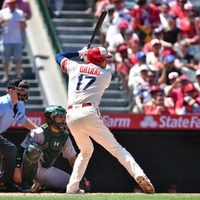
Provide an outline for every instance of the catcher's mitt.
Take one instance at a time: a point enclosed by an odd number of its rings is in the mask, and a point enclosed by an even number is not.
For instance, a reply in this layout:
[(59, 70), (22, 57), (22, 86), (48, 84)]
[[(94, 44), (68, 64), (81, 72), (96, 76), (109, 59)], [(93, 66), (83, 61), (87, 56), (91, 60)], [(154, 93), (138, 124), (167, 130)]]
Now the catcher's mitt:
[(82, 189), (87, 193), (89, 193), (91, 189), (91, 185), (90, 181), (89, 181), (84, 177), (83, 177), (80, 183), (80, 189)]

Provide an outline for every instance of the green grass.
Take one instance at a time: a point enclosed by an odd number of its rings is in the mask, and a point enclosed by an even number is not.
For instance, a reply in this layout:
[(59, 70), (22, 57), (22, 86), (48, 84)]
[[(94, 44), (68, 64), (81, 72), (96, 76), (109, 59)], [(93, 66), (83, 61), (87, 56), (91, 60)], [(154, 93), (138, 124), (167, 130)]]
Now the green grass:
[(81, 195), (77, 195), (57, 194), (40, 193), (38, 194), (17, 194), (15, 193), (11, 194), (1, 193), (0, 195), (0, 199), (3, 200), (31, 200), (200, 200), (200, 194), (182, 194), (184, 193), (176, 194), (153, 194), (155, 195), (140, 194), (128, 193), (130, 194), (124, 193), (109, 193), (111, 194), (105, 193), (107, 194), (102, 193), (98, 193)]

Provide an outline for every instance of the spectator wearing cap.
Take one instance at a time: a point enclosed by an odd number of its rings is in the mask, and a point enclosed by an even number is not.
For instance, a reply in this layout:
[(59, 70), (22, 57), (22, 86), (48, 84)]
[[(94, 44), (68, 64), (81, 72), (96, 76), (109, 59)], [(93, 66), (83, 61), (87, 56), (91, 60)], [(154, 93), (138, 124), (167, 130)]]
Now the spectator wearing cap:
[(133, 87), (133, 86), (135, 82), (135, 78), (139, 76), (140, 76), (140, 68), (145, 66), (147, 68), (149, 69), (147, 70), (151, 69), (146, 63), (146, 55), (145, 53), (141, 51), (142, 52), (138, 52), (136, 55), (138, 63), (134, 65), (135, 66), (131, 68), (129, 75), (129, 81), (128, 83), (129, 87)]
[(147, 2), (147, 0), (138, 0), (137, 3), (137, 4), (130, 12), (132, 19), (131, 23), (134, 30), (136, 32), (140, 39), (142, 43), (143, 44), (151, 40), (151, 31), (155, 28), (160, 26), (161, 24), (159, 15), (159, 11), (158, 7), (154, 4)]
[(9, 64), (11, 57), (11, 56), (13, 52), (14, 61), (16, 65), (16, 67), (17, 77), (21, 77), (21, 70), (22, 50), (22, 28), (25, 28), (26, 25), (23, 11), (17, 8), (16, 7), (16, 0), (8, 0), (8, 7), (4, 8), (5, 9), (0, 10), (0, 23), (2, 27), (2, 34), (3, 54), (3, 58), (4, 76), (2, 80), (0, 81), (5, 82), (9, 81), (8, 80), (9, 70)]
[(14, 79), (9, 81), (7, 87), (7, 94), (0, 97), (0, 143), (1, 167), (1, 171), (0, 182), (0, 192), (8, 192), (17, 191), (17, 189), (12, 183), (15, 166), (15, 161), (17, 149), (15, 145), (1, 135), (3, 133), (12, 125), (16, 123), (21, 124), (26, 128), (30, 130), (38, 128), (33, 122), (29, 120), (25, 114), (25, 107), (24, 103), (28, 100), (29, 89), (30, 87), (28, 82), (24, 80), (18, 79)]
[(148, 69), (147, 65), (144, 64), (140, 66), (140, 72), (139, 76), (135, 77), (133, 85), (133, 99), (136, 101), (132, 103), (135, 104), (133, 108), (133, 113), (144, 113), (144, 102), (148, 101), (150, 96), (149, 93), (149, 85), (147, 76), (148, 74), (149, 69)]
[(200, 106), (196, 101), (196, 99), (195, 99), (190, 96), (185, 96), (184, 99), (183, 103), (183, 107), (180, 109), (178, 114), (180, 115), (189, 114), (200, 114)]
[(193, 54), (192, 56), (191, 53), (189, 51), (189, 46), (190, 46), (186, 39), (179, 41), (177, 48), (176, 49), (177, 55), (176, 53), (176, 58), (177, 58), (175, 63), (176, 67), (180, 68), (185, 75), (186, 73), (190, 80), (194, 82), (196, 79), (195, 71), (198, 69), (198, 63)]
[(132, 60), (135, 65), (136, 63), (137, 65), (138, 61), (136, 54), (140, 51), (141, 47), (139, 38), (135, 35), (133, 36), (128, 40), (128, 45), (127, 43), (128, 47), (128, 52), (130, 56), (130, 57)]
[(139, 77), (138, 75), (135, 79), (135, 86), (133, 87), (136, 87), (138, 85), (145, 84), (147, 81), (147, 76), (149, 69), (147, 65), (145, 64), (144, 64), (140, 66), (139, 71), (140, 72)]
[(158, 92), (155, 96), (154, 103), (153, 105), (149, 107), (150, 108), (146, 110), (145, 114), (159, 115), (166, 114), (166, 115), (175, 114), (175, 113), (174, 109), (170, 108), (168, 108), (165, 104), (165, 97), (163, 92)]
[(117, 74), (121, 79), (123, 84), (123, 88), (126, 92), (127, 96), (129, 96), (129, 90), (128, 83), (129, 75), (130, 71), (133, 66), (133, 63), (132, 63), (130, 58), (129, 57), (127, 49), (128, 49), (127, 45), (126, 44), (122, 44), (118, 46), (118, 51), (120, 55), (120, 60), (117, 65), (116, 70)]
[(179, 114), (179, 113), (183, 106), (184, 101), (184, 97), (187, 96), (189, 96), (193, 98), (193, 99), (197, 99), (199, 94), (199, 91), (195, 88), (194, 84), (190, 81), (187, 81), (183, 86), (183, 98), (179, 97), (177, 101), (175, 109), (177, 114)]
[(110, 25), (107, 31), (106, 38), (106, 42), (108, 45), (111, 39), (112, 39), (114, 35), (119, 33), (120, 32), (119, 25), (121, 22), (125, 22), (128, 23), (130, 31), (131, 30), (132, 30), (131, 26), (129, 25), (130, 21), (130, 17), (129, 10), (125, 7), (124, 0), (116, 0), (112, 1), (112, 5), (113, 3), (115, 7), (115, 11), (113, 15), (112, 25)]
[[(145, 103), (145, 111), (149, 109), (151, 109), (151, 107), (155, 105), (154, 100), (155, 102), (155, 98), (158, 92), (159, 93), (164, 93), (163, 89), (162, 89), (157, 85), (157, 81), (156, 83), (153, 84), (155, 85), (150, 85), (150, 95), (151, 97), (149, 101)], [(174, 109), (174, 102), (172, 98), (168, 97), (165, 96), (167, 95), (164, 95), (165, 99), (165, 101), (164, 102), (166, 107)]]
[(146, 54), (146, 61), (148, 65), (151, 65), (155, 68), (153, 69), (157, 71), (162, 68), (162, 53), (161, 48), (162, 50), (162, 45), (160, 41), (161, 40), (159, 40), (155, 38), (151, 40), (151, 42), (152, 50)]
[(106, 40), (108, 43), (108, 48), (107, 48), (110, 53), (112, 54), (116, 53), (117, 49), (117, 48), (120, 44), (125, 43), (125, 33), (128, 28), (129, 28), (129, 24), (125, 21), (121, 21), (118, 26), (119, 32), (111, 37), (109, 41), (108, 42), (106, 38)]
[(197, 88), (196, 90), (196, 88), (193, 83), (194, 82), (189, 81), (186, 85), (185, 83), (183, 90), (184, 90), (184, 96), (190, 96), (194, 98), (197, 98), (199, 95), (198, 96), (199, 92)]
[[(151, 101), (152, 98), (151, 89), (153, 90), (159, 88), (159, 92), (161, 90), (157, 84), (156, 77), (156, 73), (157, 72), (148, 70), (147, 75), (143, 72), (144, 73), (143, 76), (145, 76), (143, 82), (142, 82), (134, 87), (133, 91), (133, 95), (135, 102), (133, 102), (133, 105), (135, 105), (132, 112), (135, 113), (144, 113), (145, 107), (146, 104)], [(141, 69), (141, 73), (144, 68), (146, 70), (147, 68), (142, 66)]]
[(166, 97), (167, 96), (172, 98), (174, 103), (174, 108), (178, 108), (179, 101), (178, 100), (182, 99), (184, 97), (184, 93), (183, 89), (186, 84), (190, 83), (190, 82), (189, 78), (185, 75), (183, 75), (179, 76), (177, 72), (173, 72), (169, 73), (168, 77), (171, 84), (166, 86), (164, 89)]
[(158, 39), (162, 45), (163, 49), (170, 48), (172, 48), (172, 44), (168, 42), (164, 41), (163, 37), (164, 37), (163, 33), (163, 29), (160, 25), (160, 27), (153, 29), (151, 33), (152, 37), (151, 35), (151, 39), (150, 41), (145, 43), (143, 47), (143, 51), (146, 53), (150, 52), (152, 51), (152, 47), (151, 40), (154, 39)]
[(166, 56), (165, 55), (163, 62), (163, 68), (161, 68), (158, 72), (158, 82), (163, 89), (166, 85), (170, 85), (169, 77), (169, 73), (172, 72), (176, 72), (180, 75), (178, 76), (182, 75), (182, 73), (180, 69), (176, 67), (175, 67), (174, 63), (175, 59), (175, 56), (171, 54), (170, 54)]
[(140, 76), (140, 65), (141, 67), (144, 63), (146, 66), (146, 54), (144, 52), (140, 51), (137, 54), (136, 52), (137, 64), (133, 65), (135, 66), (131, 68), (129, 75), (129, 79), (128, 84), (129, 88), (133, 88), (134, 86), (134, 82), (136, 81), (134, 81), (137, 76)]

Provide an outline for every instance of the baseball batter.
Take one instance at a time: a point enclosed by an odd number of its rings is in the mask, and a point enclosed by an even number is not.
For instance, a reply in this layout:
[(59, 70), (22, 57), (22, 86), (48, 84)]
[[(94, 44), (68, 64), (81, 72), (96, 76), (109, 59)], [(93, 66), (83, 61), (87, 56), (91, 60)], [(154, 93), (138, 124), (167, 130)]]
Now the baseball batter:
[[(107, 61), (111, 56), (104, 47), (94, 47), (90, 49), (84, 48), (77, 52), (64, 52), (56, 54), (56, 62), (60, 65), (63, 72), (68, 74), (69, 78), (68, 89), (68, 96), (69, 100), (67, 116), (67, 124), (80, 150), (80, 151), (74, 165), (73, 171), (70, 178), (69, 184), (67, 185), (66, 192), (70, 194), (83, 193), (85, 192), (79, 188), (79, 183), (85, 172), (89, 161), (94, 150), (93, 144), (90, 137), (105, 148), (109, 152), (122, 164), (141, 187), (145, 193), (154, 193), (155, 191), (153, 186), (141, 168), (136, 162), (130, 153), (117, 142), (113, 135), (103, 122), (98, 107), (102, 96), (105, 90), (109, 86), (111, 79), (111, 73), (106, 69)], [(70, 59), (79, 56), (84, 58), (85, 64), (80, 64)]]
[[(65, 190), (67, 184), (68, 184), (70, 176), (69, 174), (57, 168), (53, 167), (53, 165), (61, 152), (64, 158), (68, 159), (70, 165), (73, 166), (76, 158), (76, 152), (72, 144), (71, 140), (67, 131), (66, 130), (66, 111), (63, 107), (55, 105), (50, 105), (52, 106), (47, 106), (44, 113), (47, 124), (45, 124), (38, 128), (33, 130), (29, 133), (21, 144), (21, 146), (18, 150), (14, 177), (14, 181), (22, 186), (22, 191), (29, 190), (31, 189), (31, 192), (37, 192), (40, 186), (45, 186), (49, 188), (52, 188), (61, 190)], [(33, 179), (36, 182), (33, 185)], [(32, 186), (32, 188), (29, 187)]]

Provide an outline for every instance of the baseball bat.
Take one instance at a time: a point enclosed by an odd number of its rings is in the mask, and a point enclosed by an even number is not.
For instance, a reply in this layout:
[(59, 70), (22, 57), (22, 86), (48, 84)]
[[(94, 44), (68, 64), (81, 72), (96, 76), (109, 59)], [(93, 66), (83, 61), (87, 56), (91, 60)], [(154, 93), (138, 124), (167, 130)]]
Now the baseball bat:
[(89, 49), (95, 37), (100, 29), (103, 22), (106, 16), (108, 11), (105, 9), (104, 9), (101, 14), (98, 20), (92, 35), (90, 40), (87, 46), (88, 50)]

